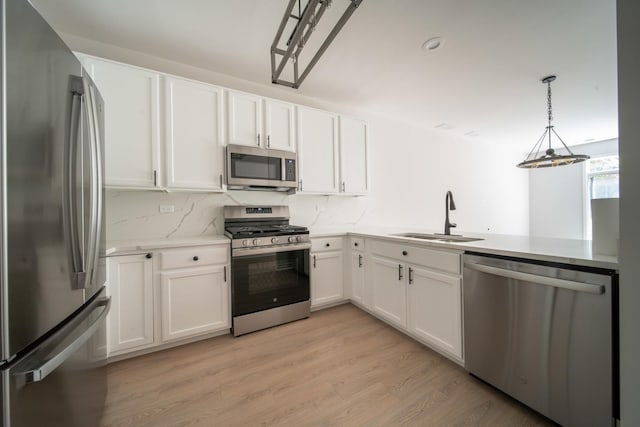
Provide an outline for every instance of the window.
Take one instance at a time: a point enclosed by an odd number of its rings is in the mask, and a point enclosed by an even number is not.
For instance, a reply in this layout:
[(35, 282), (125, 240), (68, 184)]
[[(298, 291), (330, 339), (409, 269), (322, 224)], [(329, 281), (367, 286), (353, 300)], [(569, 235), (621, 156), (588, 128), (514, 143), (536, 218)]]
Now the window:
[(592, 225), (590, 201), (593, 199), (608, 198), (619, 198), (619, 156), (612, 156), (593, 158), (587, 161), (586, 170), (587, 186), (585, 213), (585, 238), (590, 240), (592, 237)]

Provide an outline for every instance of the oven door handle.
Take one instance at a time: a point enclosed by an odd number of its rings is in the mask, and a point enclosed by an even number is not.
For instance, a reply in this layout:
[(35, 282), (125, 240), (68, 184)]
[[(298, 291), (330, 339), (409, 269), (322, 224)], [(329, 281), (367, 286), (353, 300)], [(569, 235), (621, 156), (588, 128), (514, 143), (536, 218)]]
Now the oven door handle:
[(267, 254), (281, 252), (287, 252), (310, 249), (312, 245), (309, 243), (303, 243), (299, 244), (276, 247), (247, 248), (238, 248), (232, 250), (232, 257), (241, 257), (246, 256)]

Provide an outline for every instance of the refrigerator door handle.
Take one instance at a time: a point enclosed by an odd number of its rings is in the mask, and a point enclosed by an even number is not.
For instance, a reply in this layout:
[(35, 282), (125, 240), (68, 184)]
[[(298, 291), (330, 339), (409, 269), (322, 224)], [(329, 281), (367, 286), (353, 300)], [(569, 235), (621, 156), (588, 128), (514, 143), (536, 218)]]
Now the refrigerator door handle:
[(85, 288), (90, 286), (93, 279), (99, 248), (99, 244), (98, 239), (99, 235), (99, 231), (98, 227), (100, 222), (98, 211), (101, 203), (100, 201), (98, 172), (100, 168), (98, 165), (98, 155), (96, 152), (97, 138), (96, 121), (94, 105), (94, 94), (90, 85), (84, 80), (85, 90), (85, 104), (87, 115), (87, 122), (89, 130), (90, 140), (89, 144), (90, 160), (90, 172), (91, 176), (90, 187), (90, 216), (89, 233), (87, 247), (87, 276), (83, 287)]
[(102, 144), (98, 116), (98, 110), (96, 102), (95, 87), (90, 84), (89, 93), (90, 103), (93, 135), (92, 141), (93, 145), (92, 147), (94, 155), (94, 170), (95, 174), (93, 175), (94, 191), (92, 199), (94, 200), (96, 209), (92, 215), (95, 219), (95, 227), (92, 228), (93, 246), (93, 252), (88, 255), (92, 257), (92, 266), (91, 270), (90, 283), (94, 283), (96, 269), (100, 252), (100, 246), (99, 242), (103, 225), (103, 202), (101, 193), (103, 186), (102, 154), (101, 149)]
[(77, 184), (77, 179), (78, 143), (81, 112), (81, 105), (83, 93), (83, 87), (78, 84), (72, 91), (72, 96), (70, 120), (69, 125), (69, 135), (66, 160), (68, 164), (64, 197), (65, 199), (64, 209), (65, 213), (70, 245), (72, 268), (72, 286), (76, 289), (82, 289), (86, 278), (85, 261), (82, 250), (80, 226), (78, 222), (77, 212), (79, 212), (76, 188)]
[[(50, 357), (46, 357), (43, 363), (35, 367), (20, 371), (14, 374), (16, 377), (23, 379), (25, 384), (38, 382), (43, 380), (52, 372), (63, 363), (89, 340), (96, 332), (103, 322), (110, 308), (111, 302), (110, 296), (97, 299), (94, 306), (88, 315), (101, 308), (101, 312), (89, 327), (78, 333), (78, 335), (70, 344), (54, 355)], [(78, 328), (69, 335), (76, 333)], [(22, 363), (28, 363), (28, 358), (27, 360)], [(83, 326), (82, 322), (79, 326)]]

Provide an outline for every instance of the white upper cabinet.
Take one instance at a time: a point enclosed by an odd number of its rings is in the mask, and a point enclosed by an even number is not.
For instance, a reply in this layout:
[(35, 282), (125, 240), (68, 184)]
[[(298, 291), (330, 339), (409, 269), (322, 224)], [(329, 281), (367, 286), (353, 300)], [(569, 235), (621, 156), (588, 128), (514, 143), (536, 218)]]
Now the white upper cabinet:
[(161, 174), (160, 166), (159, 97), (159, 74), (148, 70), (81, 55), (81, 60), (98, 87), (104, 100), (105, 108), (105, 143), (106, 185), (112, 187), (143, 188), (154, 188), (162, 186), (159, 181)]
[(297, 112), (299, 179), (299, 191), (306, 193), (330, 194), (339, 192), (338, 177), (338, 118), (337, 114), (299, 106)]
[(165, 100), (166, 122), (165, 147), (166, 175), (166, 187), (173, 189), (181, 189), (217, 191), (223, 191), (224, 152), (222, 128), (222, 88), (198, 82), (167, 76), (165, 80)]
[(269, 99), (264, 99), (264, 119), (266, 139), (266, 148), (276, 149), (288, 151), (295, 151), (295, 125), (294, 113), (295, 109), (293, 104), (283, 102)]
[(235, 144), (258, 147), (261, 146), (264, 135), (262, 133), (262, 106), (261, 97), (241, 92), (227, 91), (228, 138), (229, 144)]
[(340, 143), (340, 192), (347, 194), (368, 194), (369, 186), (368, 155), (368, 141), (367, 126), (364, 121), (354, 119), (342, 116), (340, 116), (340, 133), (339, 137)]
[(294, 104), (263, 98), (255, 95), (229, 90), (227, 94), (228, 142), (233, 144), (290, 151), (295, 151), (294, 112)]

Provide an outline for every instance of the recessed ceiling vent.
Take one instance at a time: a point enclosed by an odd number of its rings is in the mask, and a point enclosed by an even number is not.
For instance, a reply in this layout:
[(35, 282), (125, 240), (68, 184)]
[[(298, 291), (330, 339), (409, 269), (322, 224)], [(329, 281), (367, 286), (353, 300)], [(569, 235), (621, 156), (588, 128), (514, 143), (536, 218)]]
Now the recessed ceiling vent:
[[(330, 31), (316, 52), (306, 65), (301, 74), (299, 64), (303, 50), (327, 9), (331, 6), (332, 0), (290, 0), (270, 49), (271, 61), (272, 83), (287, 86), (298, 89), (304, 80), (350, 17), (363, 0), (349, 0), (349, 5), (335, 25)], [(285, 38), (285, 43), (281, 45), (286, 29), (291, 29), (289, 36)], [(282, 75), (286, 68), (291, 80), (286, 80)]]

